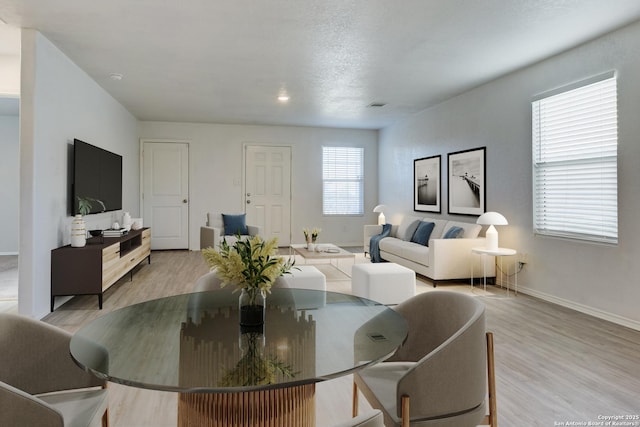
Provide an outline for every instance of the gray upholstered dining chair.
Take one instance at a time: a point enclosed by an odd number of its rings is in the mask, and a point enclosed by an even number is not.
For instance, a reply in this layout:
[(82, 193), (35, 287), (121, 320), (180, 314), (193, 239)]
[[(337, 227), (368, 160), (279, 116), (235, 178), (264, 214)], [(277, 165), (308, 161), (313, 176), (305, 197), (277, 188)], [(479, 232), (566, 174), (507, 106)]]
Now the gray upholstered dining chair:
[[(481, 424), (497, 425), (493, 363), (493, 342), (491, 333), (485, 332), (485, 307), (478, 299), (461, 293), (439, 291), (420, 294), (400, 304), (394, 308), (406, 319), (409, 327), (407, 339), (399, 349), (385, 361), (354, 373), (354, 413), (357, 409), (358, 388), (362, 392), (372, 406), (383, 411), (385, 426), (474, 427)], [(485, 400), (489, 389), (489, 416), (486, 416)]]
[[(70, 356), (70, 334), (49, 324), (14, 314), (0, 313), (0, 404), (0, 426), (37, 426), (41, 427), (86, 426), (108, 426), (108, 394), (105, 381), (98, 378), (78, 367)], [(105, 353), (102, 363), (108, 363), (108, 357)]]

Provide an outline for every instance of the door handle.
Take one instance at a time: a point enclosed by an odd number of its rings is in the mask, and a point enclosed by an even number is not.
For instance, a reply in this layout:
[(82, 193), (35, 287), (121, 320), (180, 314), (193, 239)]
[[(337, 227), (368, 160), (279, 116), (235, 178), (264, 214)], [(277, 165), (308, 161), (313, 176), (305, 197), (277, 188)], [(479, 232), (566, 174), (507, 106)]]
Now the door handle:
[(188, 203), (188, 199), (183, 199), (182, 203), (183, 202), (184, 203)]
[(250, 200), (246, 200), (246, 203), (249, 204), (252, 202)]
[(246, 196), (249, 197), (251, 196), (251, 193), (246, 193)]

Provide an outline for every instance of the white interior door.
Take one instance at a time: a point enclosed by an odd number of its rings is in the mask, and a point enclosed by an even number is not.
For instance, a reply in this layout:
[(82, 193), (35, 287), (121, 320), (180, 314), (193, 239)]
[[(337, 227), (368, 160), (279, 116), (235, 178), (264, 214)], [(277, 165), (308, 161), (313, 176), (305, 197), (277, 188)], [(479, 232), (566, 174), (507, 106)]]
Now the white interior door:
[(144, 141), (143, 146), (143, 191), (142, 195), (144, 224), (150, 227), (152, 232), (151, 249), (189, 249), (189, 243), (188, 235), (189, 201), (188, 144), (176, 142), (164, 142)]
[(245, 150), (245, 211), (247, 215), (247, 224), (262, 226), (264, 238), (278, 237), (278, 246), (290, 246), (291, 240), (291, 147), (279, 146), (256, 146), (246, 145)]

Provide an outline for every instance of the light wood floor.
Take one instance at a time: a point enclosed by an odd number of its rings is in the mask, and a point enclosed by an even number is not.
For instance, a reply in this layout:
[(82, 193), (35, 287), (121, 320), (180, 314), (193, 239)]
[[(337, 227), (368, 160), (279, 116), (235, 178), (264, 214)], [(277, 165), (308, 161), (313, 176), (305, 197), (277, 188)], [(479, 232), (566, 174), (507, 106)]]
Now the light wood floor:
[[(442, 285), (434, 290), (428, 282), (419, 278), (418, 292), (449, 290), (469, 293), (481, 299), (487, 306), (487, 328), (494, 332), (495, 346), (499, 426), (503, 427), (520, 426), (554, 426), (569, 422), (597, 422), (604, 415), (640, 415), (640, 332), (626, 328), (520, 294), (516, 297), (507, 298), (503, 291), (492, 287), (486, 292), (477, 287), (472, 290), (468, 284)], [(208, 270), (199, 252), (177, 251), (153, 252), (151, 266), (144, 263), (137, 269), (132, 282), (124, 277), (105, 294), (103, 311), (97, 310), (97, 297), (75, 297), (43, 320), (72, 332), (91, 320), (120, 307), (159, 297), (190, 292), (196, 280)], [(112, 427), (176, 426), (177, 399), (175, 393), (157, 392), (110, 384), (110, 418)], [(351, 416), (351, 377), (318, 383), (316, 398), (317, 426), (330, 426)], [(346, 292), (350, 290), (350, 278), (329, 264), (317, 266), (327, 275), (328, 290)], [(365, 399), (360, 398), (361, 412), (370, 409)], [(349, 271), (349, 261), (342, 261), (338, 268)], [(368, 262), (359, 254), (354, 262)]]

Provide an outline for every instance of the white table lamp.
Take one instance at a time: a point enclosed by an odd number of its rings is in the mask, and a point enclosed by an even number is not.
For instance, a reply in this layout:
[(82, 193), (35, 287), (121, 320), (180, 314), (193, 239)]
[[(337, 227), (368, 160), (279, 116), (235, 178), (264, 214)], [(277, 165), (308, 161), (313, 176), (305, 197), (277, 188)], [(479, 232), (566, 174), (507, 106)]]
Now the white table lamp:
[(374, 207), (373, 212), (378, 213), (379, 213), (378, 220), (378, 225), (382, 225), (386, 224), (386, 220), (383, 211), (387, 207), (384, 205), (378, 205)]
[(486, 249), (493, 250), (497, 250), (499, 246), (498, 245), (498, 233), (494, 225), (508, 225), (508, 222), (504, 216), (499, 213), (495, 212), (486, 212), (477, 219), (476, 223), (482, 225), (490, 225), (485, 234), (486, 238)]

